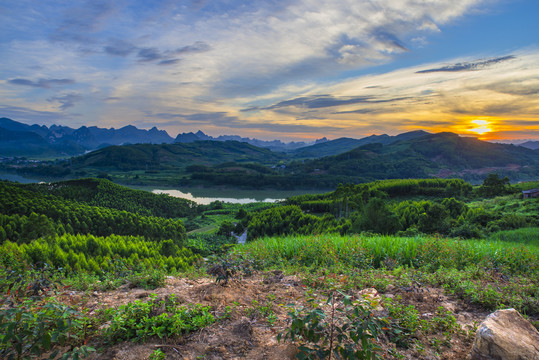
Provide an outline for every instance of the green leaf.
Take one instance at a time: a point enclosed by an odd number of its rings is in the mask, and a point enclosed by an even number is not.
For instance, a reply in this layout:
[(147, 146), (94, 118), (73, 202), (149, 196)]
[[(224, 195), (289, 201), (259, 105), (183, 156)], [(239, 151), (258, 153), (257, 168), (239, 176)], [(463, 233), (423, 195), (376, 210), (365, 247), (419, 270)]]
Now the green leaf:
[(49, 333), (45, 333), (42, 337), (42, 341), (41, 342), (43, 347), (46, 351), (50, 350), (51, 346), (51, 336)]

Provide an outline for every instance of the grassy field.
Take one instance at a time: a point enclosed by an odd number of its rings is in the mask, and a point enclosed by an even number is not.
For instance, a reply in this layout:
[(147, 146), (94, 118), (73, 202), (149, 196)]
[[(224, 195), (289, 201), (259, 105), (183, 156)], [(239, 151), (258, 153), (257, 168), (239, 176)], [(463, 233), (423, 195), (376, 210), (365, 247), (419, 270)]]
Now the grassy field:
[(488, 309), (494, 309), (509, 306), (529, 315), (539, 316), (539, 249), (537, 245), (537, 228), (494, 234), (493, 239), (475, 240), (464, 240), (426, 236), (411, 237), (375, 236), (343, 236), (333, 235), (276, 237), (257, 240), (235, 249), (236, 256), (251, 260), (263, 268), (286, 269), (305, 277), (322, 275), (331, 273), (344, 275), (348, 278), (346, 286), (360, 289), (367, 286), (371, 286), (382, 292), (389, 283), (398, 286), (414, 286), (414, 281), (443, 288), (448, 293)]

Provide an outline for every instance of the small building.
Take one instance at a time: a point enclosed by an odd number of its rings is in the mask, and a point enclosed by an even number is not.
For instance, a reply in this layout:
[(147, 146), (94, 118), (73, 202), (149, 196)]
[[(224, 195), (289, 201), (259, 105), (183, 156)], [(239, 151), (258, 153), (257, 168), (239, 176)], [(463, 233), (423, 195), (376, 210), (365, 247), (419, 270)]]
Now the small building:
[(522, 191), (523, 195), (523, 199), (531, 198), (535, 198), (539, 197), (539, 189), (530, 189), (532, 190), (528, 190)]

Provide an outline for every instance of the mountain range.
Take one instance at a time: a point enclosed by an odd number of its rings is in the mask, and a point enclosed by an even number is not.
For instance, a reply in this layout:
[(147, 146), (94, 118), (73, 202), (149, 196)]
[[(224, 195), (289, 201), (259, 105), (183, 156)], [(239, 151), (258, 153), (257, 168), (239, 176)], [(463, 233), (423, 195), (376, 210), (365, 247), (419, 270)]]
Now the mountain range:
[[(83, 126), (77, 129), (65, 126), (55, 125), (48, 127), (44, 125), (29, 125), (3, 117), (0, 121), (0, 156), (61, 157), (72, 156), (113, 145), (191, 143), (199, 141), (236, 141), (249, 144), (277, 152), (285, 152), (298, 159), (316, 158), (340, 154), (366, 144), (379, 143), (385, 145), (404, 140), (410, 140), (429, 133), (420, 130), (409, 132), (394, 136), (386, 135), (373, 135), (359, 139), (345, 137), (331, 140), (324, 137), (313, 142), (292, 142), (286, 143), (279, 140), (273, 140), (269, 141), (235, 135), (222, 135), (215, 137), (206, 134), (200, 130), (196, 132), (182, 133), (173, 138), (165, 131), (154, 127), (149, 130), (139, 129), (132, 125), (128, 125), (118, 129), (111, 128), (107, 129), (94, 126)], [(539, 149), (539, 141), (528, 141), (519, 145), (531, 149)]]
[(218, 137), (214, 137), (207, 135), (201, 131), (180, 134), (174, 139), (165, 131), (154, 127), (149, 130), (138, 129), (133, 124), (117, 129), (112, 128), (108, 129), (94, 126), (83, 126), (77, 129), (65, 126), (53, 125), (49, 127), (42, 125), (28, 125), (3, 117), (0, 121), (0, 156), (23, 156), (56, 157), (79, 155), (85, 152), (102, 148), (113, 145), (136, 144), (145, 143), (150, 144), (189, 143), (208, 140), (219, 141), (236, 141), (248, 143), (255, 146), (266, 148), (276, 151), (290, 151), (302, 147), (326, 141), (325, 138), (310, 143), (302, 142), (295, 142), (285, 143), (279, 140), (266, 141), (253, 138), (242, 137), (235, 135), (222, 135)]
[(267, 141), (254, 138), (243, 137), (236, 135), (221, 135), (217, 137), (213, 137), (206, 134), (199, 130), (198, 132), (194, 133), (192, 132), (179, 134), (174, 141), (177, 143), (190, 143), (198, 141), (235, 141), (248, 143), (252, 145), (269, 149), (273, 151), (277, 151), (286, 152), (305, 147), (314, 144), (323, 143), (329, 141), (325, 137), (314, 142), (293, 142), (285, 143), (279, 140), (275, 140)]
[(166, 131), (155, 128), (148, 130), (142, 130), (130, 125), (117, 129), (106, 129), (93, 126), (89, 127), (83, 126), (77, 129), (64, 126), (52, 125), (48, 127), (44, 125), (28, 125), (6, 118), (0, 118), (0, 155), (5, 156), (57, 156), (76, 155), (92, 150), (112, 145), (117, 145), (131, 143), (173, 143), (173, 138), (168, 135)]

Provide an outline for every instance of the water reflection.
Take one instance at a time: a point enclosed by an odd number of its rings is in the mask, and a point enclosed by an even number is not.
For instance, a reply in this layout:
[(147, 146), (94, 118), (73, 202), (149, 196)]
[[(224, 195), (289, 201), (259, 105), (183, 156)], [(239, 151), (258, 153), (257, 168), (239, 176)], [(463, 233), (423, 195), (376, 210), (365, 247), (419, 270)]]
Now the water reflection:
[(248, 198), (219, 197), (201, 197), (192, 195), (190, 192), (185, 193), (181, 191), (177, 190), (162, 190), (156, 189), (151, 192), (158, 194), (167, 194), (171, 196), (190, 200), (195, 202), (200, 205), (207, 205), (214, 201), (220, 201), (229, 203), (240, 204), (244, 204), (256, 202), (275, 202), (280, 201), (285, 199), (267, 198), (262, 199)]

